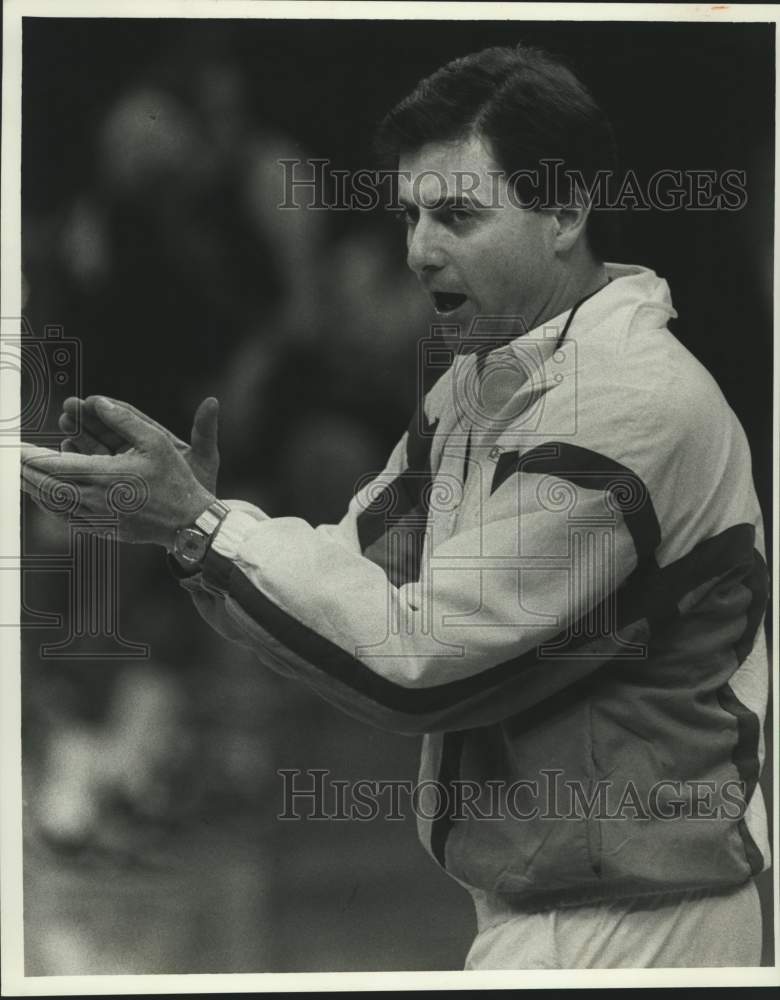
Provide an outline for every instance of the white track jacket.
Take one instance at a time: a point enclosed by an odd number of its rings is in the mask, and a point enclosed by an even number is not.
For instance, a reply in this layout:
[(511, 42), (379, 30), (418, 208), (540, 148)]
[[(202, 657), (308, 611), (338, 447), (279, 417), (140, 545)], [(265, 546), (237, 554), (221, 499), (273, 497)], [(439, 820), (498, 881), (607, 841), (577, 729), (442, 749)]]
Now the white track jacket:
[[(317, 527), (234, 501), (199, 574), (182, 580), (203, 616), (227, 638), (252, 648), (267, 666), (307, 684), (335, 706), (377, 727), (424, 735), (420, 779), (438, 791), (430, 815), (418, 821), (423, 845), (446, 871), (469, 889), (532, 907), (742, 883), (769, 865), (766, 817), (759, 784), (769, 669), (762, 623), (768, 589), (761, 520), (745, 433), (710, 375), (666, 328), (673, 311), (666, 283), (646, 268), (608, 264), (610, 284), (575, 308), (504, 345), (455, 353), (436, 335), (424, 346), (429, 364), (444, 369), (379, 475), (366, 477), (340, 524)], [(502, 325), (486, 318), (472, 332), (472, 346)]]

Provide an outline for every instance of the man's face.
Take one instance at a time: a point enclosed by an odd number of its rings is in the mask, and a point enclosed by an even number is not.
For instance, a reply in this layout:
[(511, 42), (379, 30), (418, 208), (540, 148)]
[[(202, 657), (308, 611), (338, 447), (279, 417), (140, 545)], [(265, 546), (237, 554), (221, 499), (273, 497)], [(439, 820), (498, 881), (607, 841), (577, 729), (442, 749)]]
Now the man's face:
[(474, 136), (461, 141), (429, 143), (415, 152), (402, 154), (399, 161), (399, 198), (404, 207), (407, 230), (408, 266), (415, 272), (441, 319), (459, 325), (463, 337), (475, 316), (521, 317), (526, 329), (533, 329), (552, 295), (556, 279), (556, 260), (552, 239), (551, 213), (524, 209), (508, 196), (505, 176), (493, 158), (488, 141)]

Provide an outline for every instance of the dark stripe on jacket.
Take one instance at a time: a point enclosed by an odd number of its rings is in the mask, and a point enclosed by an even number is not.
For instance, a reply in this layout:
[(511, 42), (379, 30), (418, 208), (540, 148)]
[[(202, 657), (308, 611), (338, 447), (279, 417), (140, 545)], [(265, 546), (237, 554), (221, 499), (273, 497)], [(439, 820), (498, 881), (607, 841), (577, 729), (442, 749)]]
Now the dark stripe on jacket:
[(438, 787), (445, 790), (443, 808), (432, 820), (431, 839), (431, 851), (441, 867), (446, 869), (445, 847), (448, 836), (454, 821), (453, 815), (457, 798), (454, 783), (458, 778), (460, 771), (460, 764), (465, 736), (465, 732), (452, 732), (443, 734), (442, 753), (438, 777)]
[[(729, 684), (725, 684), (718, 691), (718, 699), (722, 708), (735, 717), (737, 724), (737, 739), (732, 754), (732, 760), (745, 787), (745, 805), (749, 803), (753, 795), (758, 779), (760, 768), (758, 753), (760, 734), (760, 723), (758, 717), (739, 700)], [(752, 874), (757, 874), (763, 869), (764, 859), (749, 831), (743, 816), (738, 823), (738, 829), (743, 842), (747, 860)]]
[[(761, 726), (758, 716), (740, 701), (729, 684), (725, 684), (718, 692), (718, 698), (722, 707), (736, 718), (738, 737), (731, 756), (745, 789), (745, 804), (749, 803), (754, 793), (760, 772), (759, 747)], [(752, 648), (768, 601), (769, 579), (767, 567), (760, 552), (753, 550), (754, 563), (752, 572), (741, 581), (751, 590), (752, 600), (748, 609), (745, 629), (735, 647), (738, 663), (742, 664)], [(747, 860), (753, 875), (763, 870), (764, 859), (749, 830), (744, 817), (739, 820), (738, 829), (744, 845)]]
[(391, 583), (396, 586), (418, 579), (427, 523), (432, 475), (430, 458), (433, 439), (438, 421), (428, 423), (424, 414), (418, 410), (410, 423), (407, 433), (406, 452), (407, 468), (381, 490), (371, 503), (357, 516), (357, 532), (362, 554), (383, 568)]
[(521, 455), (517, 452), (507, 452), (501, 455), (494, 472), (491, 488), (491, 495), (514, 474), (552, 475), (582, 488), (607, 493), (615, 509), (621, 513), (634, 542), (639, 563), (652, 558), (661, 540), (660, 526), (647, 487), (639, 476), (627, 467), (601, 454), (572, 444), (560, 442), (547, 442)]
[[(545, 646), (557, 645), (556, 654), (559, 664), (566, 658), (559, 651), (576, 629), (567, 628), (543, 645), (465, 678), (423, 688), (408, 688), (377, 674), (360, 660), (306, 626), (276, 604), (264, 594), (229, 560), (211, 550), (205, 561), (205, 577), (225, 588), (249, 616), (284, 646), (319, 670), (384, 708), (412, 715), (432, 713), (455, 706), (473, 696), (507, 685), (507, 714), (511, 714), (511, 687), (523, 688), (523, 670), (539, 663)], [(702, 543), (682, 559), (666, 568), (649, 573), (637, 569), (618, 591), (617, 628), (659, 614), (659, 609), (674, 608), (687, 592), (719, 575), (724, 575), (742, 565), (746, 574), (753, 565), (754, 530), (752, 525), (737, 525)], [(566, 649), (574, 656), (592, 641), (592, 636), (587, 636), (578, 643), (570, 643)], [(547, 669), (555, 669), (551, 661)]]

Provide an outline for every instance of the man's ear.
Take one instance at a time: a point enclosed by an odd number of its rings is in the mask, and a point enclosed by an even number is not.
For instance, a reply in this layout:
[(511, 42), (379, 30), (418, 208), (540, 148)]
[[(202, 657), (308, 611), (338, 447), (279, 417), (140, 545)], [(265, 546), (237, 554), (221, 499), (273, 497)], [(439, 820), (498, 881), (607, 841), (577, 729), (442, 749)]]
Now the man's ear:
[(556, 252), (565, 253), (572, 249), (584, 231), (590, 210), (590, 206), (579, 201), (569, 206), (551, 209), (554, 239), (554, 248)]

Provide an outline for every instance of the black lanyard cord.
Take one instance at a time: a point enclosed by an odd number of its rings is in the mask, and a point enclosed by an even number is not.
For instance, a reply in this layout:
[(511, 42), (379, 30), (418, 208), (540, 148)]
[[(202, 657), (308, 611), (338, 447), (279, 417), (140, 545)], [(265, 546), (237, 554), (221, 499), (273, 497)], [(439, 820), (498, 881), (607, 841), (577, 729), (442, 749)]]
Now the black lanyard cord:
[(559, 350), (567, 334), (577, 312), (582, 305), (605, 288), (612, 280), (609, 276), (606, 283), (584, 297), (577, 302), (573, 307), (561, 333), (559, 336), (555, 346), (555, 351)]

